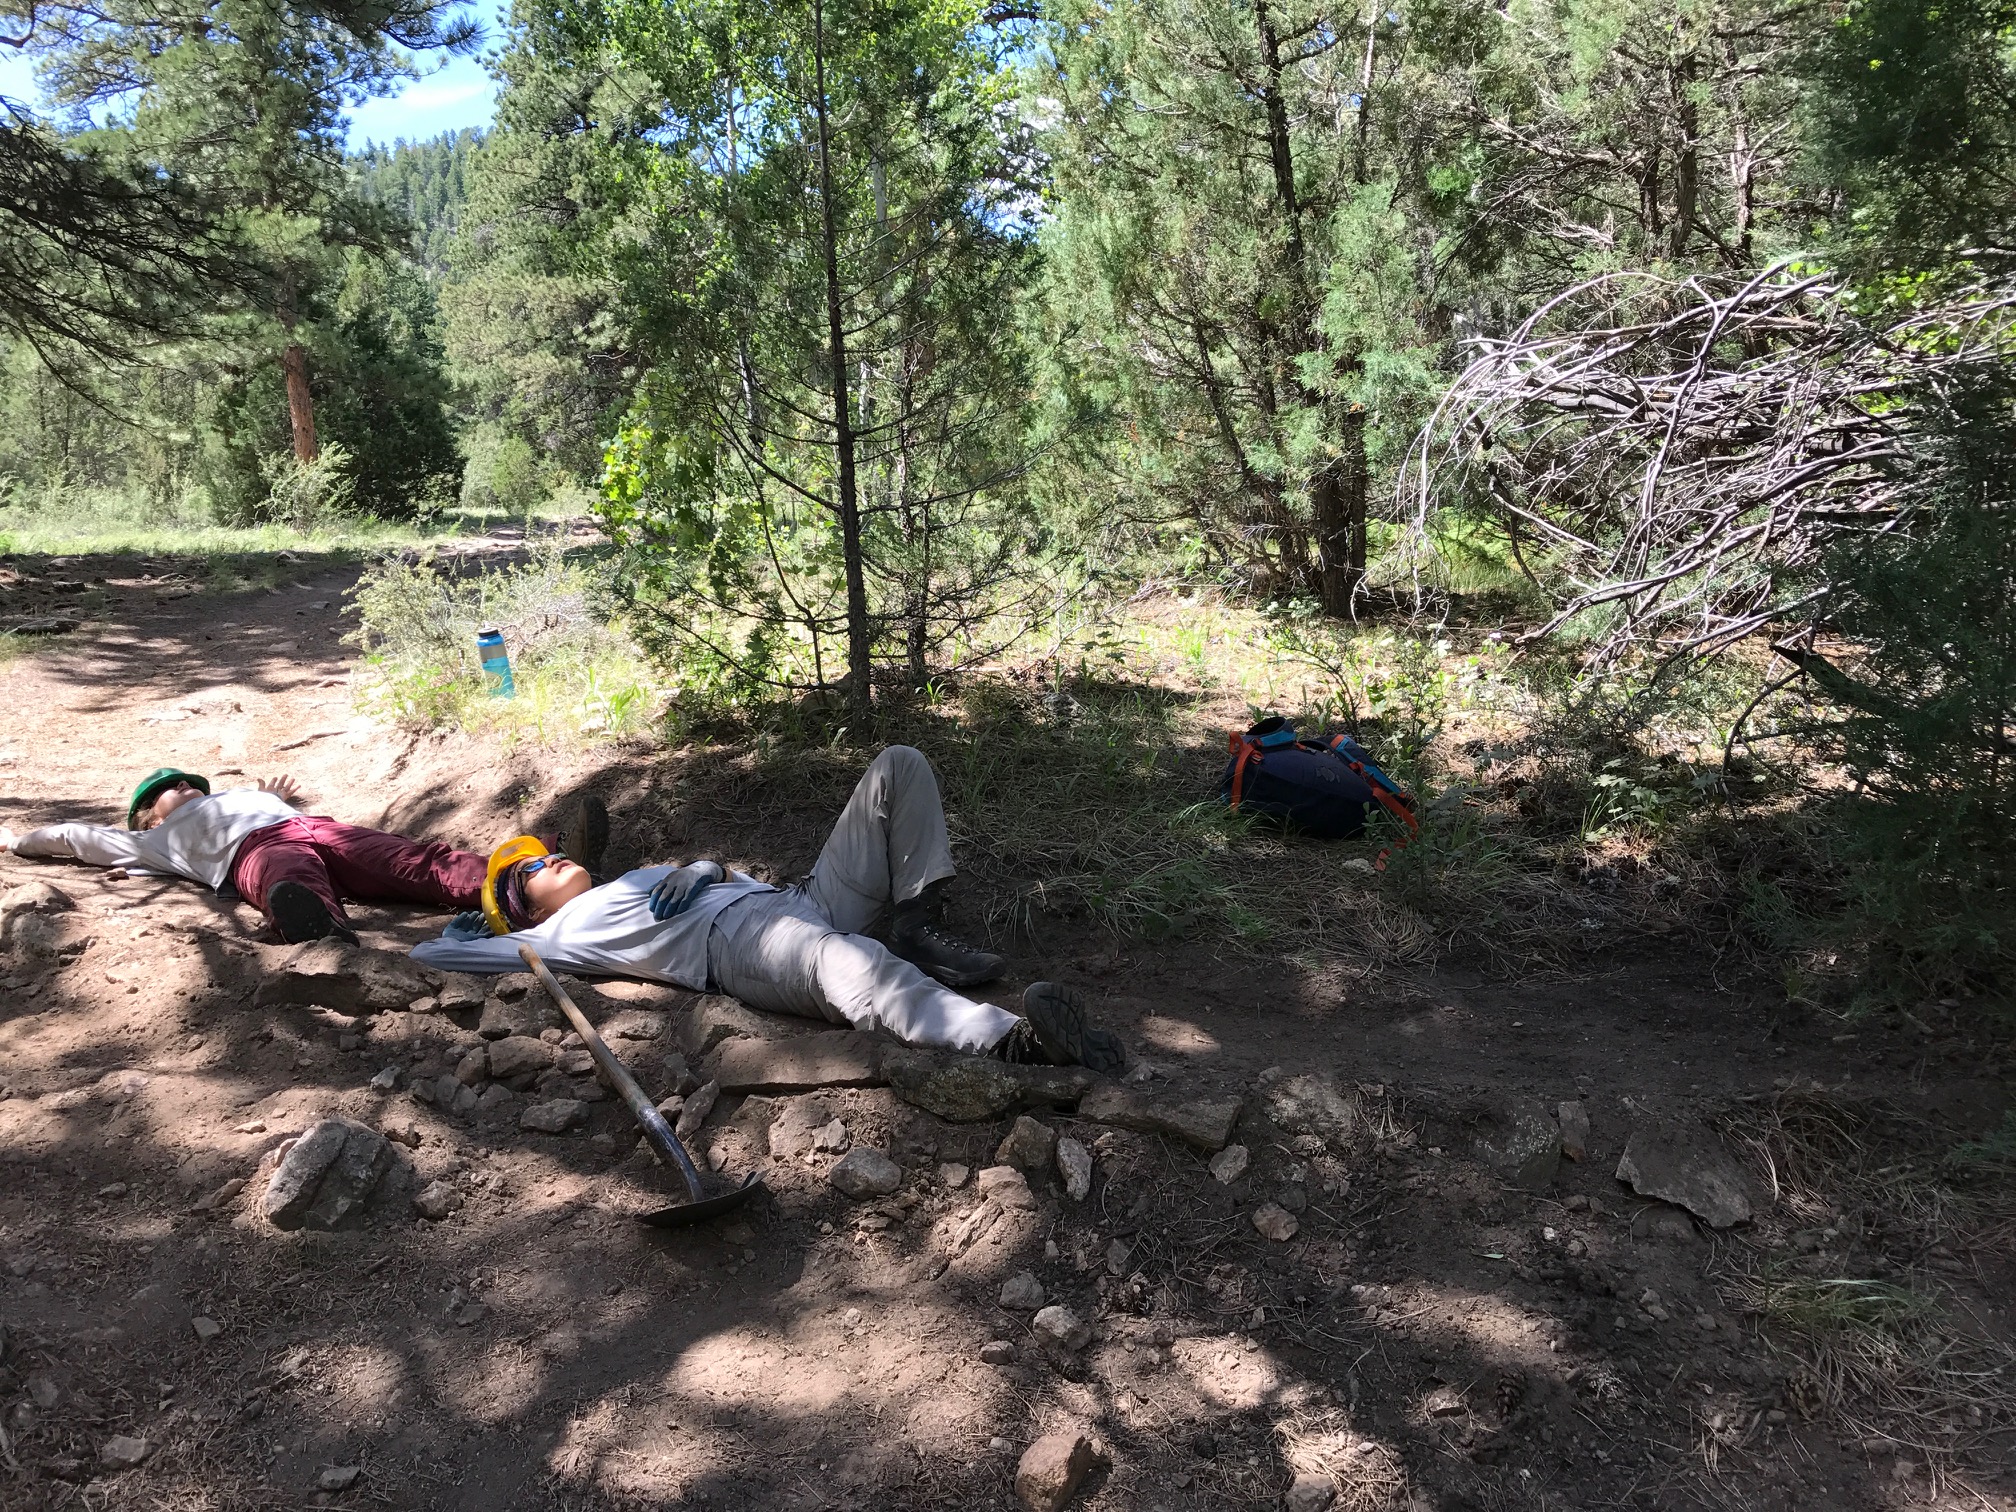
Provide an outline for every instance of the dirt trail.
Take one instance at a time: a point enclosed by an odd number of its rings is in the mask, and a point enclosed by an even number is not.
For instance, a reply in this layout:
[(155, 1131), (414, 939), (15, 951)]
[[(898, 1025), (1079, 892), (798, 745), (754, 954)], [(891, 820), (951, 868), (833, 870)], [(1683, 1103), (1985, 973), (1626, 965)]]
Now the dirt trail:
[[(986, 1209), (971, 1171), (992, 1165), (1011, 1120), (948, 1124), (875, 1087), (722, 1100), (699, 1143), (728, 1169), (764, 1168), (773, 1196), (728, 1225), (662, 1236), (629, 1219), (669, 1186), (634, 1159), (620, 1106), (604, 1099), (570, 1135), (524, 1133), (509, 1095), (473, 1118), (413, 1098), (479, 1044), (475, 1017), (387, 1011), (354, 1023), (309, 1008), (253, 1008), (251, 995), (286, 956), (250, 909), (188, 886), (0, 857), (0, 1504), (13, 1507), (783, 1508), (1010, 1507), (1017, 1456), (1040, 1433), (1085, 1430), (1110, 1454), (1073, 1504), (1091, 1509), (1279, 1507), (1288, 1492), (1350, 1509), (2011, 1507), (2011, 1376), (1969, 1405), (1928, 1386), (1921, 1422), (1837, 1409), (1836, 1384), (1743, 1307), (1745, 1275), (1928, 1279), (1969, 1323), (1955, 1347), (2005, 1360), (2016, 1281), (2007, 1240), (1872, 1209), (1864, 1186), (1790, 1161), (1844, 1130), (1832, 1153), (1926, 1159), (2000, 1117), (2006, 1085), (1956, 1015), (1844, 1027), (1787, 1009), (1782, 992), (1686, 955), (1592, 954), (1580, 975), (1513, 984), (1455, 965), (1415, 976), (1270, 974), (1195, 946), (1126, 950), (1060, 932), (1046, 960), (1015, 959), (1013, 985), (1042, 968), (1088, 987), (1159, 1074), (1144, 1091), (1167, 1101), (1239, 1097), (1247, 1169), (1221, 1181), (1180, 1141), (1064, 1115), (1044, 1119), (1093, 1153), (1092, 1194), (1074, 1203), (1047, 1167)], [(691, 846), (784, 877), (809, 862), (820, 832), (791, 814), (736, 832), (679, 810), (675, 766), (642, 747), (560, 753), (395, 731), (354, 715), (341, 599), (355, 568), (282, 562), (277, 589), (198, 594), (160, 563), (94, 557), (0, 573), (9, 616), (91, 596), (84, 629), (0, 667), (0, 822), (117, 821), (136, 776), (172, 762), (236, 783), (292, 771), (313, 811), (486, 848), (592, 783), (616, 811), (618, 865)], [(279, 1233), (254, 1211), (261, 1155), (331, 1113), (413, 1133), (408, 1183), (448, 1182), (460, 1207), (437, 1223), (389, 1201), (348, 1231)], [(1628, 1135), (1664, 1122), (1771, 1153), (1786, 1183), (1750, 1224), (1721, 1234), (1635, 1196), (1612, 1175)], [(1579, 1099), (1592, 1122), (1586, 1157), (1529, 1191), (1489, 1154), (1514, 1136), (1522, 1097), (1546, 1113)], [(906, 1176), (892, 1196), (850, 1203), (824, 1179), (838, 1151), (772, 1151), (784, 1113), (894, 1154)], [(691, 995), (613, 985), (582, 993), (592, 1014), (663, 1013), (624, 1052), (661, 1078)], [(1084, 1349), (1046, 1352), (1001, 1286), (1024, 1271), (1093, 1328)], [(359, 908), (366, 943), (397, 950), (442, 922), (408, 910)], [(75, 901), (27, 928), (20, 887), (41, 882)], [(1254, 1217), (1269, 1202), (1293, 1218), (1291, 1239), (1264, 1238)], [(145, 1440), (139, 1465), (119, 1466), (117, 1438)], [(235, 1177), (251, 1191), (200, 1205)]]

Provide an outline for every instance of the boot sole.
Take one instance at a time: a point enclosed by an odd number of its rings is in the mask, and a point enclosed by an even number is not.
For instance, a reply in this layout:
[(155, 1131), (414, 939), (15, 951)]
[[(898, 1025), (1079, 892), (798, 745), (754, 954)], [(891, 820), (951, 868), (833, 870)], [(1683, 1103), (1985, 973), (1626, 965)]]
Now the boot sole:
[(1125, 1067), (1125, 1049), (1116, 1035), (1089, 1022), (1077, 994), (1059, 984), (1039, 981), (1024, 991), (1022, 1008), (1046, 1053), (1059, 1064), (1076, 1065), (1103, 1075), (1115, 1075)]
[(932, 966), (909, 956), (902, 956), (924, 973), (948, 987), (960, 988), (980, 985), (997, 980), (1005, 974), (1006, 964), (1004, 960), (988, 970), (963, 972)]
[(339, 925), (323, 900), (300, 882), (282, 881), (270, 889), (266, 901), (267, 911), (284, 943), (295, 944), (333, 937), (355, 943), (356, 935)]

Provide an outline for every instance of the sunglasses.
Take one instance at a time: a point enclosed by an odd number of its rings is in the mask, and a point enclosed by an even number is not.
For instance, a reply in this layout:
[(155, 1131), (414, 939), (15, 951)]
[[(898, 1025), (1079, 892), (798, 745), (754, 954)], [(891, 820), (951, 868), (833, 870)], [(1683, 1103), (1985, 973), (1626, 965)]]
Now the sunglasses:
[(534, 859), (522, 864), (519, 869), (519, 877), (528, 879), (533, 875), (551, 864), (555, 864), (565, 858), (553, 856), (547, 856)]

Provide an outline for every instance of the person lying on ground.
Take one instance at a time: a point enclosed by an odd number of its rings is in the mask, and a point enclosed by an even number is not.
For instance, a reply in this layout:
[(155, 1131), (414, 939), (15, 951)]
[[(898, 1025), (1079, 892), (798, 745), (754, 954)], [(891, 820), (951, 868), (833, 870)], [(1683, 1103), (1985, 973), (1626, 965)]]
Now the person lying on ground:
[[(175, 875), (221, 891), (228, 886), (261, 909), (286, 944), (335, 936), (355, 944), (357, 935), (340, 901), (403, 902), (462, 909), (477, 903), (486, 869), (485, 857), (449, 846), (299, 813), (294, 802), (300, 790), (291, 778), (260, 779), (255, 787), (213, 792), (208, 777), (168, 766), (143, 777), (130, 798), (125, 828), (85, 823), (56, 824), (18, 834), (0, 826), (0, 848), (28, 858), (67, 859), (142, 875)], [(575, 799), (556, 844), (590, 867), (599, 866), (608, 831), (606, 809), (592, 794)]]
[[(927, 759), (913, 747), (895, 746), (880, 751), (857, 785), (807, 879), (779, 889), (711, 860), (639, 868), (597, 887), (581, 869), (540, 855), (521, 838), (493, 853), (483, 915), (460, 917), (443, 937), (414, 947), (414, 958), (435, 969), (499, 974), (523, 969), (517, 945), (529, 943), (554, 970), (644, 979), (734, 996), (753, 1008), (881, 1030), (906, 1043), (994, 1055), (1013, 1062), (1085, 1066), (1106, 1074), (1122, 1069), (1126, 1054), (1116, 1035), (1089, 1022), (1077, 994), (1057, 983), (1039, 982), (1025, 990), (1019, 1015), (951, 990), (997, 979), (1006, 968), (1002, 957), (962, 943), (938, 925), (945, 886), (954, 873), (940, 791)], [(885, 914), (893, 915), (888, 946), (865, 935)]]

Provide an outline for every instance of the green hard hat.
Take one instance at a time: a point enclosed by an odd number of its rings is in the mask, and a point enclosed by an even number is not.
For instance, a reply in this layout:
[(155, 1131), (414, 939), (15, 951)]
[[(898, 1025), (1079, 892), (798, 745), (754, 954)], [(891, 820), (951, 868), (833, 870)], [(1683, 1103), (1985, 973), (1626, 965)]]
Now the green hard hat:
[(128, 829), (138, 829), (138, 815), (150, 806), (161, 793), (179, 781), (186, 781), (194, 788), (207, 795), (212, 791), (208, 777), (170, 767), (165, 767), (156, 770), (143, 779), (134, 790), (129, 807), (127, 822)]

